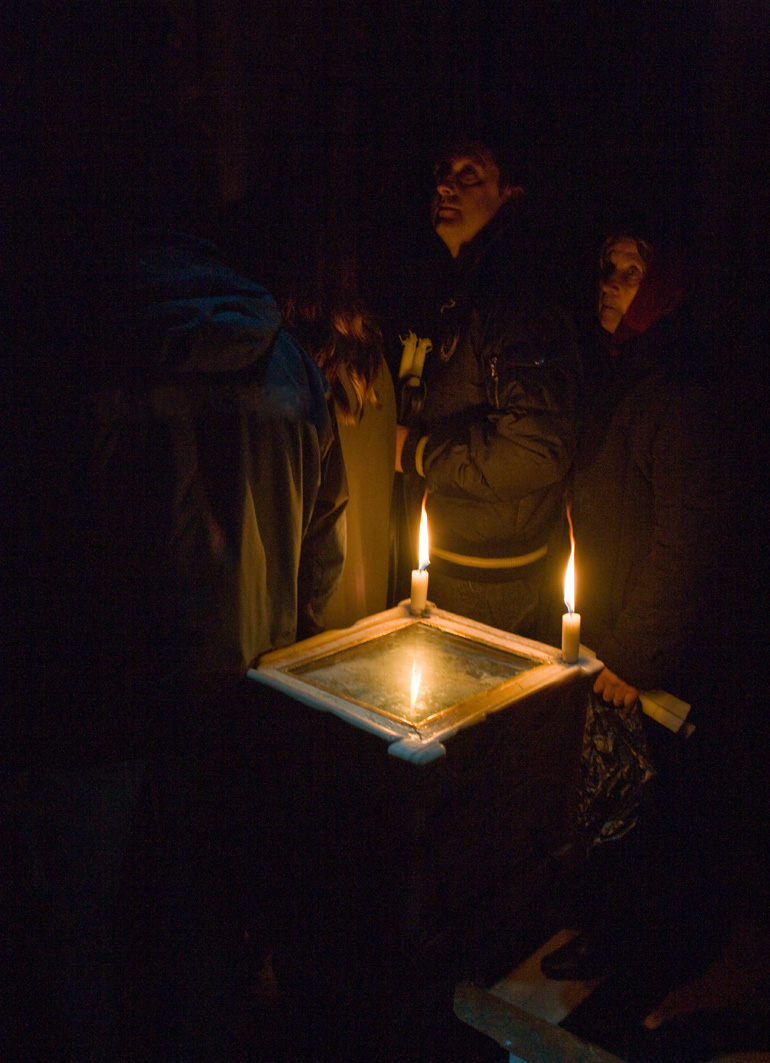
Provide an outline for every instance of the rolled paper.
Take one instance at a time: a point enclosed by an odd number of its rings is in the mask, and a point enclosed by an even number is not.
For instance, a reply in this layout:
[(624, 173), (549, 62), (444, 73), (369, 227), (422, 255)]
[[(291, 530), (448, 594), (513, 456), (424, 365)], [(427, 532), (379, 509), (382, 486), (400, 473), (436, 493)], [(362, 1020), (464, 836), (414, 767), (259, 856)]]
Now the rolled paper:
[(432, 350), (432, 342), (430, 338), (422, 338), (417, 341), (412, 367), (412, 374), (421, 380), (426, 355)]
[(417, 345), (417, 334), (410, 330), (406, 337), (400, 337), (402, 344), (402, 357), (399, 372), (399, 381), (413, 373), (413, 367)]

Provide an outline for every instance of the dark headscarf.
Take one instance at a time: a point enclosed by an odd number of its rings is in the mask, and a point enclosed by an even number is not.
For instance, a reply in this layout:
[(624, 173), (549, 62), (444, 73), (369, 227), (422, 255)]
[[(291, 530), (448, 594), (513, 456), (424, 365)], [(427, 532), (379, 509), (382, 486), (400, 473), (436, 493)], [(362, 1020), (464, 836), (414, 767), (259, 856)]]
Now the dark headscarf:
[(685, 297), (684, 264), (681, 252), (675, 251), (664, 254), (653, 251), (640, 286), (631, 305), (621, 321), (611, 340), (611, 347), (618, 348), (634, 337), (644, 333), (662, 318), (669, 315), (680, 306)]

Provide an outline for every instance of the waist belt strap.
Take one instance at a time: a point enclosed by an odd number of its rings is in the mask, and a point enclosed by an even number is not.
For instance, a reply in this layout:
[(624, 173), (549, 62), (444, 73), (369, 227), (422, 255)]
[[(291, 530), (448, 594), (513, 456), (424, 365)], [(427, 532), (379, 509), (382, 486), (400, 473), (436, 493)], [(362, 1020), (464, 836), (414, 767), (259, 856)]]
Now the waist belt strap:
[(431, 556), (440, 559), (462, 566), (481, 569), (504, 569), (521, 567), (532, 563), (544, 557), (548, 551), (548, 545), (546, 544), (541, 547), (526, 554), (513, 557), (496, 557), (492, 558), (464, 555), (431, 546), (430, 551)]

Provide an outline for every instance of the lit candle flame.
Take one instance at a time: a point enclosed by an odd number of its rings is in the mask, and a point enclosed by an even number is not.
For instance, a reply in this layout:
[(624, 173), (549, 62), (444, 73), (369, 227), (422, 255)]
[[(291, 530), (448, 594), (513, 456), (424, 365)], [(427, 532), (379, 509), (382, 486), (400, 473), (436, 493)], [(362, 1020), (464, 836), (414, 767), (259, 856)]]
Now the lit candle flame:
[(419, 546), (418, 550), (419, 566), (419, 571), (424, 571), (430, 563), (429, 554), (429, 546), (427, 520), (427, 516), (425, 506), (425, 501), (423, 499), (419, 533)]
[(571, 550), (566, 572), (564, 584), (564, 601), (570, 614), (575, 611), (575, 567), (574, 563), (575, 551), (575, 543), (570, 510), (568, 506), (567, 515), (569, 525), (571, 545)]
[(413, 659), (411, 687), (411, 693), (410, 706), (412, 711), (414, 711), (420, 687), (421, 679), (421, 669), (417, 669), (416, 663)]

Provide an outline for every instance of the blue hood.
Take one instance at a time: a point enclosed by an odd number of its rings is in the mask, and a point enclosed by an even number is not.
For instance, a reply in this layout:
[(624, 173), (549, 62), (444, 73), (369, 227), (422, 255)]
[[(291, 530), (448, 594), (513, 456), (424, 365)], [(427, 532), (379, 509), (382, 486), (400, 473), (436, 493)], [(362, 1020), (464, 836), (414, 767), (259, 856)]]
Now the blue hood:
[(114, 306), (108, 315), (111, 330), (125, 331), (131, 336), (134, 353), (141, 351), (150, 363), (178, 373), (216, 374), (237, 372), (253, 365), (271, 350), (280, 329), (280, 314), (274, 299), (262, 286), (238, 274), (223, 264), (214, 245), (194, 237), (167, 231), (148, 231), (130, 258), (124, 285), (111, 285), (113, 291), (123, 290), (128, 304)]

